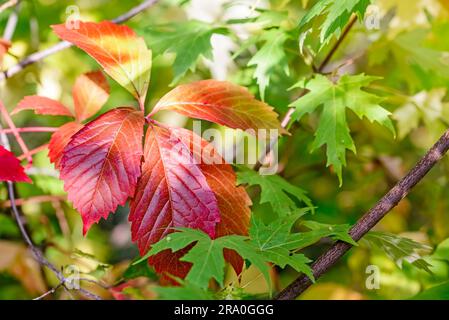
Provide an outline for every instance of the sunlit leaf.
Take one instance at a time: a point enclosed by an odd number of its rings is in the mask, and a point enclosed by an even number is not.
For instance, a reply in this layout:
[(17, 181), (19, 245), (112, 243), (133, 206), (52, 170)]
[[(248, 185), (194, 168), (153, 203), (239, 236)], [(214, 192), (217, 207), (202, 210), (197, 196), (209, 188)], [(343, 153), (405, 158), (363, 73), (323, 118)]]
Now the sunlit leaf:
[(106, 79), (101, 71), (97, 71), (95, 72), (89, 72), (81, 75), (77, 78), (72, 91), (75, 109), (75, 113), (78, 121), (82, 121), (96, 114), (106, 102), (109, 96), (109, 86)]
[(62, 39), (71, 42), (94, 58), (104, 69), (105, 72), (126, 89), (142, 104), (144, 103), (149, 83), (151, 70), (152, 58), (151, 51), (147, 48), (143, 39), (137, 36), (133, 30), (126, 26), (118, 25), (108, 21), (104, 21), (99, 23), (76, 21), (80, 28), (67, 28), (66, 24), (54, 25), (52, 27), (55, 33)]

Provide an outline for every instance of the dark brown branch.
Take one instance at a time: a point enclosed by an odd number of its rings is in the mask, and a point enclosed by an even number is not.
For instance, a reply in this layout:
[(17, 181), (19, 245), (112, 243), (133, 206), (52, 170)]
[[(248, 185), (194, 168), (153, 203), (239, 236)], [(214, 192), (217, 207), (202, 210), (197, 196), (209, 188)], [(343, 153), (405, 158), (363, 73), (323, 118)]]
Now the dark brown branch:
[[(449, 131), (448, 129), (425, 155), (409, 172), (406, 176), (402, 179), (361, 218), (357, 222), (351, 229), (349, 233), (355, 241), (359, 240), (370, 230), (393, 208), (397, 205), (443, 156), (449, 150)], [(312, 266), (313, 274), (316, 279), (326, 272), (351, 248), (350, 244), (338, 241), (326, 252), (318, 258)], [(275, 298), (281, 300), (294, 299), (308, 288), (312, 284), (309, 278), (305, 275), (301, 275)]]
[[(66, 41), (62, 41), (49, 48), (32, 54), (26, 57), (18, 63), (2, 73), (0, 73), (0, 82), (4, 80), (13, 76), (21, 71), (28, 66), (41, 60), (53, 54), (72, 46), (72, 44)], [(130, 19), (139, 13), (152, 6), (158, 2), (158, 0), (146, 0), (126, 13), (110, 21), (117, 23), (122, 23)]]
[(326, 56), (323, 60), (318, 68), (317, 73), (321, 73), (324, 72), (324, 69), (328, 64), (344, 40), (347, 36), (357, 20), (357, 16), (354, 14), (351, 18), (349, 22), (346, 26), (342, 34), (338, 39)]

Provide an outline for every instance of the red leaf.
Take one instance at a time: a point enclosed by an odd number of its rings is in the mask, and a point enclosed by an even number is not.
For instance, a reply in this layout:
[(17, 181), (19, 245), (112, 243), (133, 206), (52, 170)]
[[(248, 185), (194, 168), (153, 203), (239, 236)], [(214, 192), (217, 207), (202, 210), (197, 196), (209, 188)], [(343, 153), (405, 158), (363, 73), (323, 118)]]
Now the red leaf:
[(105, 77), (101, 71), (96, 71), (94, 72), (90, 72), (80, 75), (77, 79), (73, 87), (72, 93), (74, 101), (75, 111), (76, 117), (78, 121), (82, 121), (96, 114), (106, 102), (109, 96), (109, 86)]
[(65, 189), (68, 193), (68, 199), (74, 203), (74, 207), (80, 212), (84, 223), (83, 233), (85, 234), (93, 223), (98, 222), (102, 217), (106, 219), (109, 213), (115, 211), (118, 205), (124, 205), (128, 197), (134, 194), (137, 181), (140, 175), (140, 169), (142, 153), (142, 140), (144, 120), (142, 113), (130, 108), (125, 107), (111, 110), (86, 125), (73, 136), (63, 152), (63, 156), (60, 164), (61, 170), (61, 177), (65, 184)]
[(35, 95), (33, 96), (27, 96), (22, 99), (17, 106), (11, 113), (13, 115), (23, 110), (34, 110), (35, 114), (48, 115), (53, 115), (68, 116), (73, 117), (72, 112), (65, 106), (59, 102), (55, 100), (45, 97)]
[(149, 126), (145, 140), (144, 159), (141, 177), (138, 184), (135, 196), (131, 203), (130, 217), (132, 232), (132, 239), (137, 242), (140, 251), (143, 255), (152, 244), (158, 241), (175, 227), (188, 227), (202, 230), (215, 238), (215, 226), (220, 220), (220, 216), (216, 198), (199, 167), (195, 162), (188, 147), (178, 138), (170, 133), (168, 129), (155, 126)]
[[(199, 166), (206, 179), (208, 184), (216, 196), (220, 212), (221, 220), (216, 227), (216, 237), (234, 234), (243, 235), (247, 235), (249, 226), (251, 201), (245, 190), (242, 186), (236, 187), (236, 176), (230, 165), (226, 163), (210, 143), (193, 133), (192, 131), (184, 129), (172, 129), (172, 134), (183, 141), (189, 148), (195, 159), (201, 160)], [(180, 278), (185, 278), (192, 264), (178, 260), (189, 250), (183, 250), (173, 253), (168, 249), (156, 255), (149, 258), (149, 262), (155, 269), (159, 273), (166, 274), (170, 274)], [(243, 264), (243, 260), (238, 254), (233, 251), (226, 249), (224, 253), (226, 259), (233, 267), (238, 275), (242, 270)], [(161, 281), (173, 284), (174, 282), (170, 276), (165, 276)]]
[(56, 168), (59, 169), (60, 167), (60, 161), (62, 157), (63, 151), (67, 144), (69, 143), (70, 139), (82, 126), (81, 124), (74, 122), (68, 122), (59, 128), (52, 136), (50, 140), (49, 147), (49, 157), (51, 162), (54, 163)]
[(98, 62), (112, 78), (134, 95), (134, 97), (142, 103), (144, 102), (149, 83), (151, 67), (151, 51), (147, 48), (143, 38), (137, 36), (133, 30), (126, 26), (118, 25), (108, 21), (104, 21), (100, 23), (87, 22), (77, 21), (79, 28), (68, 29), (65, 24), (53, 25), (52, 27), (55, 33), (62, 39), (70, 42), (83, 50)]
[(258, 100), (245, 88), (228, 82), (212, 80), (204, 80), (182, 85), (177, 87), (162, 97), (155, 107), (151, 114), (152, 115), (160, 110), (173, 110), (189, 117), (202, 119), (232, 128), (245, 130), (248, 129), (279, 129), (281, 133), (285, 131), (281, 126), (277, 118), (278, 116), (273, 110), (273, 108)]
[(0, 144), (0, 181), (23, 182), (32, 183), (31, 179), (25, 174), (24, 169), (20, 164), (20, 162), (14, 155), (14, 154), (7, 150), (2, 146)]

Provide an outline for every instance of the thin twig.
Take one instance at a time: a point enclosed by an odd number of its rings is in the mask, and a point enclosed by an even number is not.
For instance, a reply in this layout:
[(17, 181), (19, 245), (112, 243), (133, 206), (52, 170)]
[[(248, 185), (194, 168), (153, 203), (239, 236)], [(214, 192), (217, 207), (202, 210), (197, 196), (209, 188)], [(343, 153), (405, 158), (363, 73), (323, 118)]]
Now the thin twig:
[(54, 132), (58, 131), (59, 128), (55, 127), (26, 127), (22, 128), (15, 128), (15, 130), (10, 129), (12, 128), (6, 129), (2, 129), (0, 132), (0, 133), (4, 133), (9, 134), (14, 133), (14, 131), (22, 133), (26, 133), (45, 132)]
[[(0, 112), (10, 128), (10, 129), (14, 135), (23, 153), (26, 157), (28, 161), (29, 165), (31, 165), (33, 160), (31, 155), (29, 154), (29, 150), (26, 144), (20, 135), (6, 108), (2, 102), (1, 100), (0, 103)], [(0, 134), (2, 134), (1, 131)]]
[(46, 297), (50, 295), (55, 293), (59, 288), (63, 286), (62, 282), (61, 284), (60, 282), (56, 287), (52, 288), (46, 292), (44, 293), (40, 296), (33, 299), (34, 300), (41, 300)]
[(322, 73), (340, 46), (349, 33), (352, 28), (356, 22), (357, 21), (357, 17), (354, 13), (349, 22), (346, 26), (342, 34), (338, 39), (326, 56), (323, 60), (318, 68), (318, 73)]
[[(349, 234), (355, 241), (359, 240), (370, 230), (393, 208), (405, 197), (407, 196), (410, 191), (429, 171), (445, 154), (449, 148), (449, 130), (447, 130), (434, 145), (416, 165), (409, 171), (407, 175), (403, 178), (391, 189), (361, 218), (357, 222), (351, 229)], [(352, 246), (348, 243), (339, 241), (332, 246), (331, 248), (318, 258), (312, 266), (312, 270), (316, 280), (323, 274), (339, 260)], [(278, 295), (276, 299), (284, 300), (289, 299), (294, 299), (308, 288), (312, 283), (307, 276), (301, 275)]]
[[(67, 281), (67, 278), (65, 278), (61, 271), (60, 271), (51, 263), (46, 259), (44, 255), (32, 242), (25, 228), (23, 223), (22, 218), (17, 207), (15, 203), (14, 184), (8, 181), (7, 183), (8, 191), (8, 195), (10, 199), (12, 211), (18, 225), (23, 238), (28, 246), (31, 250), (39, 264), (46, 267), (52, 271), (56, 276), (60, 282), (60, 285), (64, 286)], [(76, 289), (86, 296), (92, 299), (100, 300), (102, 298), (82, 288)]]
[[(72, 46), (72, 44), (66, 41), (62, 41), (49, 48), (32, 54), (28, 56), (21, 60), (21, 61), (4, 72), (0, 74), (0, 82), (4, 80), (13, 76), (21, 71), (28, 66), (45, 58), (53, 54), (63, 50)], [(146, 9), (156, 4), (159, 0), (146, 0), (137, 6), (133, 8), (126, 13), (110, 21), (120, 24), (130, 19)]]

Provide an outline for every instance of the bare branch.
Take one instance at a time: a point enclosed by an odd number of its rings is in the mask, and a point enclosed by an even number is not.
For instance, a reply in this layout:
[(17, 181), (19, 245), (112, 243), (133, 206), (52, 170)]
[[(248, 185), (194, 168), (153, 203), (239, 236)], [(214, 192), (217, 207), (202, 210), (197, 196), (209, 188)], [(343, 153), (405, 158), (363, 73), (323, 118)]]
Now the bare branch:
[[(370, 230), (393, 208), (405, 197), (407, 196), (410, 191), (448, 151), (449, 147), (449, 130), (447, 130), (434, 145), (416, 165), (412, 168), (406, 176), (402, 179), (391, 189), (361, 218), (357, 222), (351, 229), (349, 234), (355, 241), (359, 240)], [(350, 244), (338, 241), (330, 249), (318, 258), (312, 266), (313, 274), (316, 279), (326, 272), (352, 247)], [(301, 275), (275, 298), (281, 300), (294, 299), (308, 288), (312, 283), (307, 276)]]

